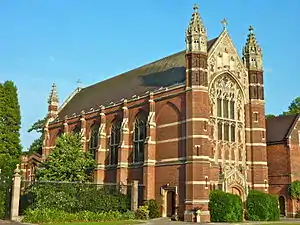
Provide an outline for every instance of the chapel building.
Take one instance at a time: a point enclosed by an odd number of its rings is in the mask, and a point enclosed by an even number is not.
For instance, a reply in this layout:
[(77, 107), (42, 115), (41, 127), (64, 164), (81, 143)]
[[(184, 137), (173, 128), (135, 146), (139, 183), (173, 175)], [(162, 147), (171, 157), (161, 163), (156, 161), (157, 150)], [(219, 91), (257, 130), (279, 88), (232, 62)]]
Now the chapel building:
[(183, 221), (193, 221), (195, 209), (201, 209), (201, 221), (210, 221), (208, 206), (210, 190), (218, 189), (237, 194), (244, 200), (250, 188), (268, 192), (269, 186), (268, 175), (265, 118), (264, 86), (263, 79), (262, 52), (251, 26), (240, 57), (225, 27), (218, 37), (208, 40), (206, 30), (195, 4), (193, 13), (185, 34), (186, 49), (177, 53), (125, 73), (84, 88), (78, 88), (59, 108), (56, 86), (53, 85), (49, 100), (48, 119), (44, 129), (44, 144), (41, 157), (46, 158), (54, 147), (56, 138), (63, 133), (81, 132), (84, 150), (93, 153), (97, 164), (95, 172), (95, 182), (99, 184), (120, 184), (127, 185), (137, 179), (143, 191), (143, 200), (155, 199), (161, 207), (162, 216), (171, 216), (175, 214)]

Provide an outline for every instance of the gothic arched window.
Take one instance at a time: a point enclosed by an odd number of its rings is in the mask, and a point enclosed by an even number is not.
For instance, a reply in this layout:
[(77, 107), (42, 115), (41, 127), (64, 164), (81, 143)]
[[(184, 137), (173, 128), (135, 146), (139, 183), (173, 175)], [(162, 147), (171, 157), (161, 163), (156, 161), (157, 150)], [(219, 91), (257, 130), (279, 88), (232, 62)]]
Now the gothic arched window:
[(74, 129), (73, 128), (73, 133), (78, 134), (80, 134), (81, 130), (81, 126), (80, 125), (76, 125)]
[[(218, 161), (220, 157), (227, 160), (235, 160), (237, 163), (239, 159), (238, 155), (242, 154), (244, 163), (245, 159), (245, 145), (244, 141), (245, 133), (244, 126), (245, 128), (244, 113), (244, 96), (242, 90), (239, 85), (230, 74), (222, 74), (211, 84), (210, 91), (210, 99), (212, 104), (213, 110), (211, 117), (211, 124), (213, 128), (213, 142), (215, 146), (214, 157), (215, 160)], [(239, 138), (240, 134), (244, 139)]]
[(144, 113), (140, 113), (136, 119), (135, 121), (134, 128), (134, 132), (133, 141), (134, 145), (133, 152), (133, 162), (143, 162), (144, 160), (144, 145), (147, 134), (147, 118)]
[(118, 163), (118, 151), (120, 142), (121, 130), (121, 122), (120, 120), (116, 120), (112, 125), (111, 128), (110, 139), (109, 148), (110, 146), (109, 152), (110, 150), (109, 164), (112, 165), (117, 165)]
[(91, 126), (90, 138), (89, 145), (89, 152), (92, 154), (94, 159), (96, 158), (96, 151), (98, 146), (99, 130), (100, 125), (96, 123)]

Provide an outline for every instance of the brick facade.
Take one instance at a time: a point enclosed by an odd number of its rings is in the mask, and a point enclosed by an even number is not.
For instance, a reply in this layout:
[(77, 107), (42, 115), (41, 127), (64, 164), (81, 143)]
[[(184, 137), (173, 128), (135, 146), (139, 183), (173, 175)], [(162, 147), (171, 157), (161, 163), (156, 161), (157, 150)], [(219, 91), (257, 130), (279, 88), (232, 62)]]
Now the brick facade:
[[(208, 41), (202, 20), (195, 5), (193, 15), (186, 33), (187, 50), (145, 66), (141, 70), (141, 74), (145, 73), (150, 66), (169, 67), (165, 69), (157, 69), (157, 79), (162, 79), (170, 71), (170, 80), (179, 75), (181, 82), (176, 81), (169, 85), (148, 90), (108, 103), (114, 97), (109, 95), (100, 106), (103, 91), (93, 92), (98, 107), (80, 106), (92, 100), (90, 95), (83, 103), (75, 102), (91, 89), (80, 91), (58, 110), (56, 107), (58, 102), (56, 90), (52, 90), (49, 102), (49, 117), (44, 130), (45, 137), (42, 156), (47, 157), (55, 145), (56, 138), (63, 133), (69, 133), (76, 130), (82, 132), (84, 151), (90, 151), (93, 126), (97, 126), (98, 131), (95, 158), (97, 165), (95, 172), (95, 183), (129, 184), (135, 179), (143, 189), (143, 200), (155, 199), (161, 207), (162, 216), (177, 215), (181, 220), (194, 221), (196, 209), (201, 208), (201, 221), (210, 221), (208, 206), (209, 194), (211, 190), (218, 189), (239, 194), (244, 201), (250, 188), (268, 192), (268, 183), (277, 182), (276, 173), (276, 154), (267, 154), (262, 63), (261, 52), (251, 28), (241, 59), (236, 50), (226, 29), (215, 39)], [(144, 118), (146, 134), (141, 136), (144, 145), (138, 147), (136, 140), (137, 118)], [(119, 120), (120, 126), (117, 147), (117, 152), (113, 152), (112, 130)], [(270, 186), (271, 193), (283, 193), (289, 180), (285, 180), (277, 187)], [(268, 146), (273, 151), (284, 153), (285, 146)], [(297, 177), (297, 163), (289, 163), (293, 172), (293, 180)], [(113, 153), (117, 155), (117, 163), (113, 164), (110, 159)], [(142, 161), (135, 160), (136, 154), (142, 155)], [(170, 67), (171, 57), (176, 65)], [(69, 114), (62, 115), (65, 109), (69, 110)], [(284, 166), (282, 174), (289, 173)], [(147, 77), (142, 81), (151, 83)], [(148, 77), (155, 77), (153, 71)], [(294, 150), (293, 157), (299, 157)], [(300, 145), (290, 145), (294, 149)], [(286, 156), (287, 163), (291, 156)], [(270, 164), (268, 169), (267, 159)], [(142, 149), (142, 154), (138, 149)]]

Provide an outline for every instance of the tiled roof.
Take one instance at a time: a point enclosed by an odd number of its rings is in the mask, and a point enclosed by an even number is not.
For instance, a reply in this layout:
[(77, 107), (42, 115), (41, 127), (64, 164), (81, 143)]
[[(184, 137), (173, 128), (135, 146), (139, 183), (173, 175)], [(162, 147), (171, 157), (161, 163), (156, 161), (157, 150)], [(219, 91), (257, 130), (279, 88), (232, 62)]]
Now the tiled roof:
[(274, 117), (272, 118), (266, 119), (266, 124), (267, 142), (268, 144), (281, 142), (288, 138), (290, 132), (293, 127), (299, 116), (299, 114), (294, 114), (290, 115), (287, 115)]
[[(63, 119), (66, 115), (70, 116), (75, 113), (78, 114), (83, 110), (87, 112), (92, 108), (98, 109), (100, 105), (107, 105), (111, 102), (118, 102), (124, 98), (130, 98), (134, 95), (142, 95), (149, 91), (157, 90), (161, 87), (167, 87), (179, 83), (183, 83), (185, 80), (185, 64), (186, 66), (185, 57), (185, 50), (138, 68), (124, 73), (114, 77), (84, 88), (77, 94), (63, 107), (59, 113), (59, 118)], [(210, 40), (207, 44), (208, 50), (210, 49), (217, 39), (217, 38)]]

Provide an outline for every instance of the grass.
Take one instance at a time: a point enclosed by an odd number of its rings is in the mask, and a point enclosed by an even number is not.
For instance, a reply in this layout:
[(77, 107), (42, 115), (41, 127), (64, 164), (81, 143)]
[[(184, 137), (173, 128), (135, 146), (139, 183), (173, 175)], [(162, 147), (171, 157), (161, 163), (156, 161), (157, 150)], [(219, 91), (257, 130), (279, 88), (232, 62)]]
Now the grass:
[(100, 222), (75, 222), (61, 223), (57, 223), (45, 224), (48, 225), (130, 225), (135, 224), (139, 224), (143, 223), (139, 221), (129, 220), (127, 221), (116, 221)]

